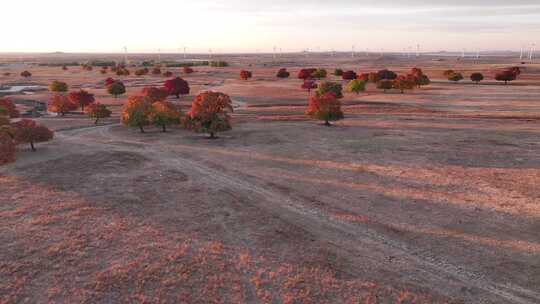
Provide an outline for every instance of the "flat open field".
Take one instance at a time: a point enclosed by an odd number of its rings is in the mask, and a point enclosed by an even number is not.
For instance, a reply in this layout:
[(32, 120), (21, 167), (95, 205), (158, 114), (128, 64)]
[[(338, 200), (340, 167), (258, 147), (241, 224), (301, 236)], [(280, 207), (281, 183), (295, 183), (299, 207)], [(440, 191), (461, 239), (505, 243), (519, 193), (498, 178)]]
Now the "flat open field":
[[(73, 88), (83, 87), (95, 94), (98, 101), (111, 105), (115, 116), (96, 127), (91, 120), (79, 114), (35, 119), (56, 130), (54, 141), (38, 145), (37, 153), (20, 146), (17, 162), (0, 168), (0, 303), (454, 303), (540, 304), (540, 64), (526, 64), (519, 80), (506, 86), (493, 82), (494, 70), (519, 64), (510, 58), (484, 58), (478, 61), (448, 59), (436, 62), (430, 58), (358, 58), (300, 57), (291, 55), (278, 64), (257, 62), (256, 57), (226, 59), (234, 63), (228, 68), (195, 67), (196, 73), (181, 76), (189, 82), (193, 93), (180, 99), (185, 113), (194, 95), (206, 89), (228, 93), (236, 103), (233, 129), (212, 140), (176, 127), (164, 134), (152, 127), (144, 134), (120, 125), (118, 115), (125, 97), (109, 98), (102, 85), (106, 76), (74, 67), (66, 71), (49, 67), (26, 68), (34, 74), (30, 80), (0, 76), (1, 84), (27, 83), (46, 85), (55, 79), (66, 81)], [(432, 79), (432, 85), (403, 94), (392, 92), (384, 94), (370, 83), (365, 94), (347, 94), (342, 101), (346, 118), (329, 128), (304, 117), (308, 93), (301, 90), (296, 74), (301, 67), (326, 67), (330, 72), (337, 67), (365, 72), (388, 68), (401, 73), (418, 66)], [(163, 76), (122, 77), (132, 95), (144, 86), (163, 83)], [(464, 72), (465, 80), (457, 84), (445, 81), (441, 71), (449, 68)], [(48, 100), (50, 92), (38, 92), (32, 95), (14, 95), (13, 99)], [(475, 70), (488, 76), (482, 85), (471, 84), (467, 76)], [(274, 76), (279, 67), (289, 68), (292, 78), (280, 81)], [(237, 79), (241, 68), (252, 70), (255, 77), (247, 82)], [(18, 75), (23, 68), (0, 67), (0, 72), (10, 71)], [(180, 75), (179, 68), (168, 69)]]

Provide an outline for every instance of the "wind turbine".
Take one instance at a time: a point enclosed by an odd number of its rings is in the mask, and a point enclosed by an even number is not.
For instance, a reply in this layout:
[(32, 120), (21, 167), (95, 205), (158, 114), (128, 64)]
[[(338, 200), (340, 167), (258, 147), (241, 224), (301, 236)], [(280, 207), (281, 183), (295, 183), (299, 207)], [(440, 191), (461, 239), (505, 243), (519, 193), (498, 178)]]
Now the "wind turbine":
[(417, 48), (416, 57), (419, 57), (420, 55), (420, 44), (417, 44)]
[(353, 44), (351, 54), (351, 58), (354, 58), (355, 54), (355, 47)]
[(125, 46), (123, 47), (124, 53), (124, 61), (126, 65), (128, 61), (127, 56), (127, 47)]
[(520, 49), (520, 60), (524, 59), (523, 58), (524, 53), (524, 49), (523, 44)]
[(534, 42), (533, 44), (531, 44), (530, 52), (529, 56), (529, 60), (533, 61), (531, 60), (533, 60), (533, 56), (535, 44)]

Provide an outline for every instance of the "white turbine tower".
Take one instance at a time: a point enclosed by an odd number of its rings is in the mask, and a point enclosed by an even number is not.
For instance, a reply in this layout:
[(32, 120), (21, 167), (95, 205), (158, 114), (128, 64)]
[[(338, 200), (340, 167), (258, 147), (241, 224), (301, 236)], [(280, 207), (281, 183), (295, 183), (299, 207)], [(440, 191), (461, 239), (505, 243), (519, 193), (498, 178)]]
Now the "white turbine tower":
[(529, 56), (529, 60), (531, 60), (532, 62), (533, 58), (534, 51), (535, 45), (535, 43), (531, 44), (531, 46)]
[(126, 65), (128, 61), (127, 56), (127, 47), (125, 46), (123, 47), (124, 53), (124, 62)]
[(419, 57), (420, 55), (420, 44), (417, 44), (417, 48), (416, 57)]
[(354, 58), (355, 56), (355, 47), (353, 44), (351, 51), (351, 58)]
[(524, 59), (523, 58), (524, 53), (524, 49), (523, 44), (520, 49), (520, 60)]
[(277, 57), (276, 53), (276, 49), (277, 49), (275, 45), (273, 48), (273, 59), (275, 62), (276, 59), (276, 55)]
[(185, 60), (187, 57), (186, 50), (188, 49), (185, 47), (183, 47), (183, 56)]

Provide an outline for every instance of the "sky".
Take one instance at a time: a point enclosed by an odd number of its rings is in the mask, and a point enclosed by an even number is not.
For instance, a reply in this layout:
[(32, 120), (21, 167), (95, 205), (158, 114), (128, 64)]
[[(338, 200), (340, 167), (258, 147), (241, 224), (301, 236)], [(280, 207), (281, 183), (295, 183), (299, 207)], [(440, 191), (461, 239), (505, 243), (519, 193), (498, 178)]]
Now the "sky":
[(1, 0), (2, 16), (0, 20), (0, 52), (121, 52), (125, 45), (129, 52), (178, 52), (186, 46), (188, 52), (212, 52), (216, 53), (237, 52), (271, 52), (274, 46), (285, 52), (294, 52), (306, 49), (326, 51), (350, 51), (354, 44), (356, 51), (402, 51), (408, 48), (415, 49), (418, 43), (422, 51), (457, 51), (518, 50), (522, 47), (529, 48), (532, 43), (540, 44), (540, 0), (399, 0), (269, 0), (267, 2), (252, 0), (25, 0)]

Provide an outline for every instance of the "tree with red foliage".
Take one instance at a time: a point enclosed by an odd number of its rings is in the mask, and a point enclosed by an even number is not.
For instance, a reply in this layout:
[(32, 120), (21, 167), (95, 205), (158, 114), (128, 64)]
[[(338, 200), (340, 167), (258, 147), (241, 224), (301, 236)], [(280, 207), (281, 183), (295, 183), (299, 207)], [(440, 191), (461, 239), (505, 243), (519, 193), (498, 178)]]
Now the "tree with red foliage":
[(126, 102), (123, 107), (121, 117), (121, 122), (125, 125), (129, 127), (135, 127), (139, 128), (140, 132), (144, 134), (144, 127), (151, 124), (150, 116), (152, 109), (152, 101), (148, 97), (142, 96), (129, 96)]
[(286, 68), (280, 68), (282, 69), (278, 69), (280, 70), (278, 71), (276, 76), (279, 78), (287, 78), (291, 75), (290, 74), (287, 70)]
[(189, 74), (194, 73), (194, 70), (190, 67), (187, 66), (183, 67), (183, 73), (185, 74)]
[(49, 101), (48, 110), (50, 112), (61, 114), (61, 116), (65, 116), (66, 113), (76, 110), (78, 107), (78, 105), (67, 97), (63, 95), (59, 94), (54, 94)]
[(17, 118), (21, 115), (20, 114), (16, 107), (14, 103), (11, 99), (7, 98), (0, 98), (0, 107), (5, 109), (6, 113), (6, 115), (10, 118)]
[(403, 95), (405, 90), (413, 90), (416, 84), (414, 76), (410, 75), (402, 75), (397, 77), (397, 78), (393, 80), (393, 88), (399, 89)]
[(9, 119), (8, 112), (4, 107), (0, 106), (0, 166), (11, 162), (15, 161), (16, 150), (15, 143), (13, 139), (13, 128), (9, 125), (10, 121)]
[(62, 68), (63, 71), (67, 71), (68, 69), (69, 68), (65, 65), (63, 65)]
[(108, 71), (105, 69), (101, 69), (100, 72), (102, 74), (107, 74)]
[(163, 73), (163, 76), (166, 77), (172, 77), (173, 75), (174, 74), (170, 71), (167, 71)]
[(178, 98), (180, 98), (180, 95), (186, 95), (190, 93), (190, 88), (188, 82), (179, 77), (175, 77), (177, 78), (167, 80), (164, 85), (165, 89), (168, 91), (169, 95), (173, 95), (177, 97)]
[(240, 73), (240, 79), (245, 80), (249, 80), (247, 79), (252, 78), (252, 72), (250, 71), (245, 70), (241, 70)]
[(476, 73), (472, 73), (470, 76), (471, 81), (476, 82), (474, 83), (479, 84), (479, 82), (481, 82), (484, 78), (483, 74), (478, 72), (474, 72)]
[(120, 81), (114, 81), (113, 83), (107, 86), (107, 89), (108, 93), (112, 95), (116, 98), (118, 97), (116, 96), (126, 93), (126, 89), (124, 84)]
[(25, 70), (26, 71), (21, 72), (21, 73), (20, 75), (25, 78), (28, 78), (32, 76), (32, 72), (31, 74), (30, 72)]
[(87, 106), (95, 102), (94, 94), (92, 94), (85, 90), (82, 89), (78, 91), (72, 91), (68, 96), (69, 99), (76, 104), (78, 104), (81, 108), (82, 112), (84, 112), (85, 106)]
[(162, 132), (167, 132), (166, 127), (170, 125), (176, 124), (180, 124), (181, 120), (181, 113), (178, 107), (171, 102), (163, 101), (159, 101), (152, 104), (152, 109), (150, 115), (150, 119), (153, 124), (157, 126), (162, 128)]
[(86, 109), (85, 113), (91, 118), (95, 119), (94, 124), (97, 125), (99, 120), (100, 119), (110, 117), (112, 113), (107, 107), (106, 105), (98, 103), (91, 103)]
[(510, 71), (516, 75), (516, 79), (521, 73), (521, 68), (516, 66), (514, 67), (509, 68), (506, 70)]
[(144, 87), (142, 91), (142, 95), (148, 97), (152, 102), (165, 101), (170, 94), (166, 88), (148, 87)]
[(313, 68), (309, 68), (307, 69), (301, 69), (298, 74), (298, 78), (301, 79), (306, 80), (312, 78), (312, 74), (317, 70)]
[(158, 67), (154, 67), (152, 70), (152, 74), (155, 75), (160, 75), (161, 73), (161, 69)]
[(318, 86), (315, 81), (309, 80), (305, 80), (303, 84), (302, 83), (301, 88), (308, 91), (308, 94), (310, 94), (312, 89), (317, 89)]
[(16, 149), (15, 144), (11, 136), (6, 129), (4, 131), (0, 125), (0, 166), (11, 162), (15, 161)]
[(500, 72), (495, 75), (495, 79), (498, 81), (504, 81), (505, 83), (506, 86), (510, 80), (511, 81), (516, 80), (517, 76), (514, 71), (510, 70), (506, 70), (501, 72)]
[(116, 80), (110, 77), (108, 78), (104, 81), (105, 88), (106, 87), (107, 87), (115, 82)]
[(407, 76), (408, 77), (414, 82), (414, 84), (420, 88), (422, 86), (429, 85), (431, 82), (428, 76), (423, 73), (422, 69), (418, 68), (414, 67), (416, 68), (412, 68), (410, 72)]
[(393, 80), (397, 78), (397, 74), (394, 72), (387, 69), (384, 69), (377, 72), (377, 78), (380, 80)]
[(13, 138), (17, 144), (28, 143), (30, 144), (32, 151), (35, 151), (35, 143), (43, 142), (51, 140), (54, 137), (53, 132), (44, 126), (38, 125), (34, 120), (24, 119), (19, 121), (12, 124), (13, 128)]
[(198, 95), (193, 101), (191, 111), (189, 112), (184, 120), (185, 127), (196, 132), (208, 133), (212, 139), (215, 138), (215, 134), (218, 132), (226, 131), (231, 129), (231, 119), (229, 113), (233, 112), (232, 101), (228, 95), (218, 92), (205, 92)]
[(342, 77), (343, 80), (352, 80), (357, 78), (357, 76), (356, 72), (355, 72), (351, 70), (343, 72)]
[(321, 120), (325, 121), (325, 126), (331, 126), (330, 121), (335, 121), (340, 120), (344, 118), (343, 112), (341, 110), (341, 104), (338, 98), (332, 93), (327, 93), (321, 96), (314, 96), (310, 98), (309, 105), (306, 114), (310, 117)]

